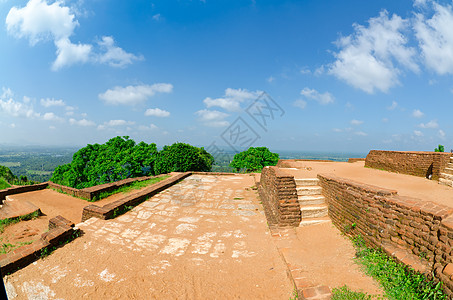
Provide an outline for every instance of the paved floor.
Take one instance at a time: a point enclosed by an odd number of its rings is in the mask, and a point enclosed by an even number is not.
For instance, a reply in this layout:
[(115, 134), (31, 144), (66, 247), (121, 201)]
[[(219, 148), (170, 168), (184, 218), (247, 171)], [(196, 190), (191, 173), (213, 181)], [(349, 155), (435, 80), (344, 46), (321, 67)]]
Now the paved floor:
[(293, 286), (286, 273), (287, 268), (272, 240), (255, 190), (251, 189), (254, 184), (253, 176), (203, 176), (193, 175), (176, 185), (155, 196), (118, 218), (106, 221), (93, 218), (78, 226), (85, 234), (46, 257), (7, 277), (6, 282), (10, 298), (23, 299), (187, 299), (289, 299), (293, 291)]

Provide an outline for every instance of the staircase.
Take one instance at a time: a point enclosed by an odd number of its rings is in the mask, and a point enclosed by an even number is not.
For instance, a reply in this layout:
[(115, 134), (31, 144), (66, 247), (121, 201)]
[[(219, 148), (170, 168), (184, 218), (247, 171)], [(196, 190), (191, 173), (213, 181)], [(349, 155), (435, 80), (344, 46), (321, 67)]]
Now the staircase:
[(328, 216), (328, 208), (325, 202), (325, 198), (321, 195), (322, 188), (318, 184), (318, 178), (305, 178), (303, 179), (295, 179), (297, 192), (298, 196), (298, 200), (301, 208), (301, 221), (300, 226), (304, 226), (309, 225), (322, 223), (326, 222), (330, 222), (330, 218)]
[(447, 165), (443, 172), (443, 173), (440, 174), (439, 180), (439, 184), (447, 185), (448, 186), (453, 187), (453, 155), (451, 158), (450, 156), (450, 161)]

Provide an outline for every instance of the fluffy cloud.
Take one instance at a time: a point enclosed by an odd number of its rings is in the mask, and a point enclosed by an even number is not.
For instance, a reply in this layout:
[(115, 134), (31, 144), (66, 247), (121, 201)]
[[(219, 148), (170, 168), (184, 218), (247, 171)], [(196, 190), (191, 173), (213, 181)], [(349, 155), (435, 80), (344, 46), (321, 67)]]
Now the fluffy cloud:
[(77, 120), (72, 118), (68, 120), (71, 125), (76, 125), (80, 126), (85, 127), (95, 126), (96, 124), (95, 122), (85, 119)]
[(162, 117), (166, 117), (170, 116), (170, 112), (163, 110), (162, 110), (158, 108), (153, 108), (155, 109), (147, 109), (145, 112), (145, 116), (151, 116)]
[(262, 93), (262, 91), (258, 91), (252, 92), (245, 89), (237, 89), (227, 88), (223, 97), (219, 98), (213, 99), (209, 97), (205, 98), (203, 102), (208, 108), (215, 107), (219, 107), (224, 109), (228, 111), (240, 111), (240, 104), (244, 102), (254, 100), (259, 97)]
[(163, 83), (159, 83), (151, 85), (141, 85), (121, 87), (117, 86), (112, 89), (109, 89), (105, 92), (97, 96), (107, 104), (114, 105), (134, 105), (139, 104), (145, 102), (148, 98), (153, 96), (157, 93), (168, 93), (172, 92), (173, 87), (171, 84)]
[(337, 41), (337, 45), (340, 49), (339, 53), (335, 53), (336, 61), (328, 67), (328, 73), (333, 75), (354, 87), (362, 90), (368, 93), (374, 93), (376, 89), (385, 92), (394, 85), (398, 83), (398, 76), (401, 71), (394, 66), (394, 61), (411, 70), (417, 72), (418, 67), (414, 60), (415, 50), (406, 46), (407, 41), (403, 33), (408, 27), (409, 23), (405, 20), (398, 16), (393, 14), (391, 19), (386, 11), (382, 11), (378, 17), (368, 19), (369, 26), (367, 27), (358, 24), (354, 24), (354, 34), (341, 38)]
[(149, 126), (142, 125), (138, 126), (138, 129), (144, 131), (153, 130), (158, 128), (159, 127), (154, 124), (150, 124)]
[(300, 100), (296, 100), (293, 104), (293, 105), (302, 109), (304, 109), (306, 107), (307, 103), (306, 101), (299, 99)]
[(423, 133), (422, 132), (418, 130), (414, 130), (414, 135), (419, 137), (423, 136)]
[(25, 102), (20, 102), (13, 99), (13, 95), (12, 91), (8, 88), (3, 88), (2, 91), (3, 91), (0, 97), (0, 111), (8, 115), (15, 117), (22, 117), (29, 118), (38, 117), (41, 115), (35, 112), (32, 106), (29, 105)]
[(112, 120), (105, 122), (101, 125), (98, 126), (98, 129), (101, 130), (105, 129), (109, 127), (117, 127), (119, 126), (132, 125), (136, 123), (132, 121), (128, 121), (119, 119), (120, 120)]
[(302, 95), (309, 99), (310, 99), (314, 100), (323, 105), (326, 105), (334, 102), (334, 97), (328, 92), (322, 93), (322, 94), (317, 91), (313, 89), (310, 89), (306, 87), (299, 93)]
[(443, 6), (433, 1), (432, 4), (434, 10), (434, 14), (429, 20), (421, 13), (416, 14), (416, 20), (414, 26), (415, 33), (418, 40), (426, 66), (439, 74), (453, 74), (453, 30), (453, 12), (451, 4)]
[(41, 99), (40, 101), (41, 105), (45, 107), (58, 106), (65, 106), (65, 102), (62, 100), (57, 100), (48, 98), (46, 99)]
[(413, 111), (412, 116), (416, 118), (420, 118), (424, 116), (424, 113), (417, 109)]
[(356, 126), (360, 125), (364, 123), (363, 121), (353, 119), (353, 120), (350, 121), (350, 124)]
[(64, 120), (63, 118), (59, 117), (52, 112), (48, 112), (46, 113), (42, 116), (43, 120), (50, 121), (56, 121), (63, 122)]
[(395, 101), (393, 101), (391, 105), (392, 106), (387, 107), (388, 110), (392, 110), (396, 109), (396, 108), (398, 105), (399, 104)]
[(56, 47), (56, 59), (52, 65), (52, 70), (56, 71), (64, 67), (70, 66), (77, 63), (96, 62), (108, 64), (114, 67), (122, 67), (142, 58), (126, 52), (122, 49), (114, 45), (114, 41), (112, 37), (104, 36), (98, 44), (100, 49), (99, 54), (94, 54), (93, 46), (89, 44), (77, 43), (72, 43), (70, 39), (79, 23), (75, 18), (75, 15), (70, 7), (64, 5), (64, 1), (56, 1), (49, 5), (46, 0), (31, 0), (22, 8), (15, 7), (11, 8), (6, 18), (6, 25), (8, 33), (18, 38), (28, 38), (32, 46), (41, 41), (48, 40), (53, 40)]
[(141, 56), (135, 56), (134, 54), (128, 53), (121, 48), (116, 46), (115, 45), (113, 37), (109, 36), (102, 37), (102, 41), (98, 42), (98, 44), (105, 52), (99, 56), (99, 62), (109, 64), (110, 66), (117, 67), (123, 67), (129, 64), (131, 64), (136, 60), (141, 60), (144, 58)]
[(229, 122), (225, 120), (224, 119), (229, 116), (227, 113), (221, 112), (220, 111), (204, 109), (205, 110), (200, 110), (195, 113), (195, 114), (199, 116), (199, 120), (203, 122), (206, 125), (212, 127), (224, 127), (229, 125)]
[(353, 133), (356, 135), (361, 136), (367, 136), (368, 134), (362, 131), (358, 131)]
[(437, 120), (432, 120), (427, 123), (423, 123), (419, 124), (419, 127), (422, 128), (429, 129), (433, 129), (438, 128), (439, 124), (438, 126)]

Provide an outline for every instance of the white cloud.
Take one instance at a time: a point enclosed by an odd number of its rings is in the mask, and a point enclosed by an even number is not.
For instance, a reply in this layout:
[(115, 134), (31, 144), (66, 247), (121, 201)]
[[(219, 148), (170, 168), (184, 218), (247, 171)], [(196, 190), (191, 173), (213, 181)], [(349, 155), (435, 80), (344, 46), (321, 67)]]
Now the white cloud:
[(32, 106), (31, 106), (26, 103), (17, 101), (13, 99), (13, 95), (12, 91), (8, 88), (8, 89), (3, 88), (3, 92), (0, 98), (0, 112), (4, 112), (8, 115), (15, 117), (22, 117), (29, 118), (38, 117), (41, 115), (35, 112)]
[(300, 94), (306, 97), (306, 98), (315, 100), (319, 103), (323, 105), (326, 105), (334, 102), (334, 97), (328, 92), (322, 93), (322, 94), (315, 90), (306, 87), (302, 90), (301, 90)]
[(145, 131), (149, 130), (153, 130), (158, 128), (159, 127), (154, 124), (150, 124), (149, 126), (142, 125), (138, 126), (138, 129), (141, 130)]
[(11, 123), (10, 125), (9, 123), (9, 127), (13, 129), (16, 128), (16, 124), (15, 123)]
[(40, 101), (41, 105), (45, 107), (58, 106), (65, 106), (65, 102), (62, 100), (57, 100), (48, 98), (46, 99), (41, 99)]
[(302, 109), (304, 109), (306, 107), (307, 103), (306, 101), (299, 99), (300, 100), (296, 100), (293, 104), (293, 105)]
[(267, 78), (267, 82), (271, 83), (276, 79), (272, 76), (271, 76)]
[(423, 136), (423, 133), (422, 132), (418, 130), (414, 130), (414, 135), (419, 137)]
[(433, 129), (438, 128), (439, 124), (438, 126), (437, 120), (432, 120), (427, 123), (423, 123), (419, 124), (419, 127), (422, 128), (429, 129)]
[(416, 118), (420, 118), (424, 116), (424, 113), (417, 109), (415, 109), (412, 114), (412, 116)]
[(162, 117), (166, 117), (170, 116), (170, 112), (157, 108), (151, 109), (152, 108), (145, 110), (145, 116), (151, 116)]
[(195, 113), (195, 114), (199, 116), (199, 120), (205, 123), (205, 125), (212, 127), (224, 127), (229, 125), (229, 122), (225, 120), (224, 119), (229, 116), (227, 113), (221, 112), (220, 111), (204, 109), (205, 110), (200, 110)]
[(334, 133), (335, 132), (339, 132), (337, 133), (342, 132), (343, 132), (343, 130), (338, 128), (333, 128)]
[(208, 97), (203, 100), (204, 104), (209, 108), (214, 107), (219, 107), (224, 109), (228, 111), (240, 111), (240, 104), (247, 101), (254, 100), (259, 97), (262, 93), (262, 91), (258, 91), (252, 92), (245, 89), (237, 89), (227, 88), (223, 97), (214, 99)]
[(388, 118), (382, 118), (382, 122), (386, 123), (390, 120)]
[(95, 122), (85, 119), (77, 120), (72, 118), (68, 120), (71, 125), (76, 125), (84, 127), (95, 126), (96, 124)]
[(43, 120), (50, 121), (57, 121), (61, 122), (65, 120), (64, 119), (60, 117), (59, 117), (52, 112), (48, 112), (46, 113), (42, 116)]
[(350, 121), (350, 124), (356, 126), (360, 125), (364, 123), (363, 121), (353, 119), (353, 120)]
[(362, 131), (358, 131), (354, 133), (355, 135), (362, 136), (367, 136), (368, 134)]
[(105, 122), (101, 125), (98, 126), (98, 129), (101, 130), (105, 129), (109, 127), (117, 127), (119, 126), (132, 125), (136, 123), (132, 121), (128, 121), (119, 119), (120, 120), (110, 120), (106, 122)]
[(152, 19), (156, 21), (162, 20), (160, 19), (162, 18), (160, 13), (154, 15), (153, 14)]
[(444, 6), (432, 1), (432, 5), (434, 10), (434, 14), (431, 19), (426, 19), (425, 16), (420, 13), (416, 14), (416, 20), (414, 24), (414, 30), (422, 52), (422, 56), (427, 67), (442, 75), (445, 74), (453, 74), (453, 13), (452, 6), (448, 4)]
[(49, 5), (46, 0), (30, 0), (25, 7), (21, 8), (15, 7), (11, 8), (6, 18), (7, 32), (19, 38), (25, 37), (29, 39), (30, 43), (34, 45), (38, 42), (44, 39), (49, 39), (58, 40), (64, 38), (68, 38), (79, 24), (75, 18), (74, 14), (71, 13), (69, 7), (63, 6), (63, 2), (57, 1)]
[(23, 8), (15, 7), (11, 8), (6, 18), (6, 25), (8, 33), (18, 38), (27, 38), (32, 46), (41, 41), (52, 40), (56, 47), (56, 58), (52, 65), (52, 70), (56, 71), (64, 67), (70, 66), (77, 63), (98, 62), (108, 64), (115, 67), (122, 67), (142, 58), (126, 52), (122, 49), (114, 45), (114, 41), (112, 37), (103, 37), (98, 45), (102, 53), (98, 54), (93, 54), (93, 47), (91, 44), (73, 43), (70, 39), (79, 23), (76, 19), (73, 10), (78, 8), (75, 6), (70, 7), (66, 6), (64, 1), (56, 1), (50, 4), (45, 0), (30, 0)]
[(415, 72), (419, 70), (417, 65), (414, 61), (415, 50), (410, 47), (406, 47), (407, 40), (403, 32), (408, 26), (408, 21), (394, 14), (390, 19), (386, 11), (382, 11), (378, 17), (368, 19), (369, 26), (367, 27), (358, 24), (354, 24), (354, 34), (341, 38), (337, 41), (337, 45), (340, 49), (339, 53), (335, 53), (336, 61), (329, 66), (328, 73), (333, 75), (354, 87), (362, 90), (368, 93), (374, 93), (376, 89), (385, 92), (390, 88), (398, 83), (398, 76), (401, 71), (393, 65), (393, 61)]
[(132, 64), (136, 60), (141, 60), (144, 58), (141, 56), (137, 56), (133, 54), (128, 53), (121, 48), (116, 46), (113, 37), (109, 36), (102, 37), (102, 41), (98, 42), (98, 44), (105, 52), (99, 56), (99, 62), (108, 64), (114, 67), (123, 67), (129, 64)]
[(394, 110), (398, 105), (399, 104), (395, 101), (393, 101), (391, 105), (392, 106), (387, 107), (388, 110)]
[(445, 138), (446, 135), (444, 131), (440, 129), (438, 133), (439, 135), (442, 139)]
[(151, 85), (141, 85), (121, 87), (117, 86), (112, 89), (109, 89), (105, 92), (98, 95), (99, 98), (108, 104), (115, 105), (134, 105), (139, 104), (145, 102), (148, 98), (153, 96), (157, 93), (168, 93), (172, 92), (173, 86), (167, 83), (158, 83)]
[(300, 73), (305, 75), (307, 74), (311, 74), (310, 68), (309, 70), (308, 67), (305, 67), (301, 69), (300, 72)]

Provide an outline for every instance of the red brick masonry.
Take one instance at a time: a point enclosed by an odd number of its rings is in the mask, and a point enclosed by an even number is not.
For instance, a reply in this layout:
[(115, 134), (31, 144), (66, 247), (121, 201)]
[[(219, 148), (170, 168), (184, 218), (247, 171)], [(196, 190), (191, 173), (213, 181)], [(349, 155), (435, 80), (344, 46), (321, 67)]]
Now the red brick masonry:
[(275, 223), (281, 226), (298, 226), (301, 221), (301, 214), (294, 177), (281, 171), (277, 166), (264, 167), (261, 173), (260, 183), (258, 187), (259, 194), (265, 208), (269, 223)]
[(427, 177), (427, 175), (432, 174), (432, 179), (437, 180), (450, 160), (452, 153), (434, 152), (420, 152), (398, 151), (391, 151), (371, 150), (366, 158), (365, 166), (368, 167), (406, 174), (423, 177)]
[(14, 272), (19, 269), (22, 268), (40, 258), (41, 252), (44, 248), (56, 247), (71, 237), (74, 232), (73, 228), (74, 224), (61, 216), (58, 216), (49, 220), (49, 231), (42, 234), (40, 239), (28, 245), (23, 246), (10, 253), (0, 255), (0, 267), (3, 275)]
[(334, 223), (341, 231), (354, 236), (361, 235), (370, 246), (380, 248), (401, 262), (429, 276), (433, 275), (444, 283), (444, 289), (451, 299), (453, 296), (453, 283), (452, 279), (453, 271), (453, 208), (414, 198), (399, 196), (396, 191), (359, 183), (330, 174), (319, 174), (318, 178), (329, 208), (329, 215)]

